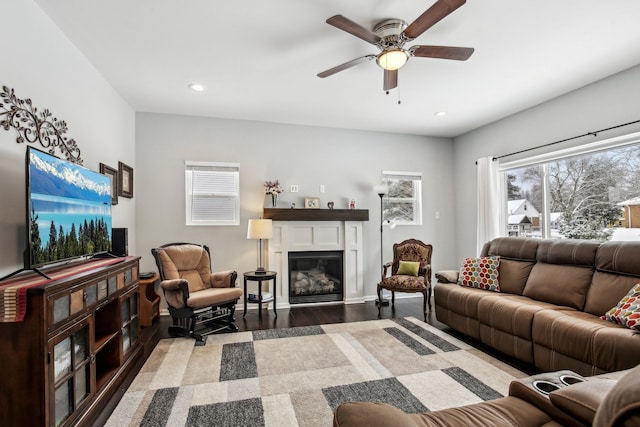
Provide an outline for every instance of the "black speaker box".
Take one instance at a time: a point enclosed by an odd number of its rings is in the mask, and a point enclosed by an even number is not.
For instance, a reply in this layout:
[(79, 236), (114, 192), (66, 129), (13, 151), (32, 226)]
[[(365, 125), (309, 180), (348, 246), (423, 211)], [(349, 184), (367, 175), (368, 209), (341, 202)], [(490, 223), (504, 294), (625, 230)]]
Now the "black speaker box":
[(124, 256), (128, 256), (128, 228), (112, 228), (112, 249), (111, 253), (117, 256), (123, 257)]

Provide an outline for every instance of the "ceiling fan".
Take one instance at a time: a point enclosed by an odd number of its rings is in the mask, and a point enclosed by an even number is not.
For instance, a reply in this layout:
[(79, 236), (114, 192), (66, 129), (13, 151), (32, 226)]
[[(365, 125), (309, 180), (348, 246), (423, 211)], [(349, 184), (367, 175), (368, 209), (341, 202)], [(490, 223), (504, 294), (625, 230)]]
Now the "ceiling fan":
[(424, 45), (414, 45), (405, 50), (404, 45), (408, 42), (413, 40), (445, 17), (464, 4), (467, 0), (438, 0), (409, 25), (403, 19), (386, 19), (376, 24), (372, 31), (341, 15), (336, 15), (326, 20), (327, 23), (364, 40), (378, 47), (381, 51), (378, 55), (371, 54), (360, 57), (329, 69), (318, 74), (318, 77), (324, 78), (362, 63), (376, 59), (377, 64), (384, 69), (384, 79), (383, 90), (388, 91), (396, 87), (398, 83), (398, 70), (407, 62), (410, 57), (423, 57), (464, 61), (468, 59), (474, 52), (472, 48)]

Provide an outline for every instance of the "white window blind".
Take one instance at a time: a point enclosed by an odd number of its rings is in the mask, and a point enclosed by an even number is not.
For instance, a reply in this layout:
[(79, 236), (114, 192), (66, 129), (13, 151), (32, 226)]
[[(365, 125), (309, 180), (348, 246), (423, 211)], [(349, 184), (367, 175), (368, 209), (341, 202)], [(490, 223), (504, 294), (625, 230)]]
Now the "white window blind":
[(186, 202), (186, 225), (239, 225), (239, 164), (227, 163), (185, 161)]
[(422, 176), (421, 172), (410, 172), (382, 171), (382, 183), (388, 186), (388, 192), (383, 201), (383, 220), (388, 220), (396, 224), (407, 225), (422, 225), (422, 219), (421, 184)]

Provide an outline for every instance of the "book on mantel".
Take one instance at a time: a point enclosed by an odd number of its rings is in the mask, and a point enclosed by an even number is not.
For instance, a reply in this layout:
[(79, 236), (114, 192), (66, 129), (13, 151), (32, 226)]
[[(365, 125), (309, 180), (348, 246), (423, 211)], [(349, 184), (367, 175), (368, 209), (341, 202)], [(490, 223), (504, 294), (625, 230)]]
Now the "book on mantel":
[[(273, 301), (273, 296), (271, 293), (267, 292), (263, 292), (262, 295), (262, 301), (263, 303)], [(249, 293), (248, 296), (248, 300), (251, 302), (259, 302), (259, 295), (256, 293)]]

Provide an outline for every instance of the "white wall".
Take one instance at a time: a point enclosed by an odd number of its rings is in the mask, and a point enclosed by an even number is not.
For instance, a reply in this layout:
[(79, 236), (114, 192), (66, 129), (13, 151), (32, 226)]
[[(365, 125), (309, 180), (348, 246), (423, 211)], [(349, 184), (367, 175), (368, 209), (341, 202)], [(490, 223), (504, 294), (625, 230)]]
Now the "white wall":
[[(498, 156), (625, 123), (640, 120), (640, 65), (632, 68), (527, 110), (460, 136), (454, 139), (456, 212), (456, 257), (460, 262), (464, 256), (474, 255), (476, 246), (476, 159), (487, 156)], [(602, 133), (595, 137), (581, 138), (573, 141), (515, 156), (504, 159), (509, 161), (528, 156), (570, 147), (634, 132), (640, 130), (640, 125), (637, 124)], [(449, 267), (458, 268), (459, 262)]]
[[(133, 111), (87, 60), (32, 0), (4, 0), (2, 6), (3, 20), (3, 36), (0, 40), (0, 51), (2, 55), (2, 67), (0, 75), (0, 84), (15, 89), (17, 98), (30, 98), (39, 111), (47, 107), (58, 120), (66, 120), (68, 127), (67, 136), (76, 140), (86, 167), (97, 171), (101, 162), (116, 168), (119, 160), (135, 167), (135, 115)], [(7, 131), (0, 128), (0, 242), (0, 276), (23, 267), (23, 252), (26, 248), (25, 167), (26, 144), (16, 144), (17, 132), (12, 128)], [(119, 204), (113, 208), (113, 223), (115, 227), (130, 227), (130, 251), (135, 252), (135, 199), (121, 199)], [(57, 157), (64, 157), (60, 152), (56, 152)]]
[[(374, 295), (380, 272), (379, 199), (372, 186), (379, 183), (381, 170), (417, 171), (423, 173), (424, 225), (387, 228), (384, 235), (385, 261), (391, 260), (391, 246), (395, 242), (412, 236), (434, 245), (433, 263), (435, 267), (451, 264), (454, 253), (453, 151), (450, 139), (276, 124), (260, 122), (138, 113), (136, 121), (137, 239), (138, 254), (142, 256), (142, 270), (156, 270), (150, 248), (170, 242), (183, 241), (209, 244), (215, 270), (234, 269), (241, 273), (257, 267), (257, 242), (246, 240), (247, 219), (260, 217), (267, 200), (263, 193), (263, 181), (279, 179), (287, 191), (279, 196), (279, 207), (289, 207), (292, 201), (301, 208), (305, 196), (320, 197), (323, 208), (329, 200), (335, 201), (335, 208), (347, 208), (348, 198), (356, 198), (357, 208), (370, 209), (370, 221), (366, 223), (364, 232), (365, 246), (366, 288), (365, 295)], [(184, 174), (184, 160), (198, 160), (240, 163), (241, 225), (233, 227), (185, 227)], [(288, 192), (290, 183), (299, 185), (299, 194)], [(325, 186), (326, 193), (319, 193), (320, 183)], [(440, 219), (435, 219), (435, 211), (440, 211)]]

